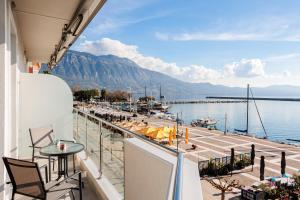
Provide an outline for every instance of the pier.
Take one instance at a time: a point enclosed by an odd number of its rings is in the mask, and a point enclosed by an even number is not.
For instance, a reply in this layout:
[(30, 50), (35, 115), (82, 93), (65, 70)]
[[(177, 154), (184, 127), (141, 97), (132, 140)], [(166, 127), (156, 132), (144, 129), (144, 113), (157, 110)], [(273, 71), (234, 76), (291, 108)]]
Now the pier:
[[(277, 101), (300, 101), (300, 98), (277, 98), (273, 97), (275, 98), (269, 97), (271, 98), (267, 97), (249, 97), (249, 100), (260, 100)], [(234, 100), (247, 100), (247, 97), (243, 97), (227, 96), (207, 96), (206, 99), (217, 99)]]
[(168, 101), (167, 104), (211, 104), (215, 103), (213, 104), (229, 103), (245, 103), (248, 101), (244, 100), (232, 100), (228, 99), (230, 100), (189, 100), (185, 101), (185, 100)]

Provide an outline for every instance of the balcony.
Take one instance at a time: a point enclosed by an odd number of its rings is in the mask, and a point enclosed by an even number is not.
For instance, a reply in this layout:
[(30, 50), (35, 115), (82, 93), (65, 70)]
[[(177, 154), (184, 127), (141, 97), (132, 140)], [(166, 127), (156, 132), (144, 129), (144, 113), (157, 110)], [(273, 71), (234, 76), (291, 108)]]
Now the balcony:
[[(73, 103), (72, 94), (69, 88), (64, 81), (52, 75), (36, 74), (21, 74), (20, 85), (20, 94), (22, 101), (20, 108), (20, 132), (17, 138), (20, 144), (17, 149), (19, 158), (30, 158), (31, 152), (29, 146), (30, 142), (28, 129), (34, 127), (41, 127), (52, 123), (57, 139), (75, 140), (80, 143), (84, 144), (85, 150), (77, 154), (78, 168), (86, 173), (86, 181), (90, 187), (85, 189), (87, 193), (89, 189), (97, 193), (97, 200), (100, 195), (103, 199), (129, 199), (133, 200), (138, 199), (169, 199), (177, 197), (180, 199), (202, 199), (202, 193), (197, 164), (185, 158), (179, 153), (172, 149), (146, 137), (117, 126), (113, 124), (83, 111), (72, 108)], [(50, 103), (45, 105), (45, 101)], [(188, 195), (193, 194), (193, 197)]]
[[(110, 191), (114, 193), (113, 195), (123, 200), (125, 196), (125, 140), (131, 138), (136, 138), (151, 145), (162, 150), (173, 157), (176, 162), (177, 162), (176, 156), (180, 155), (174, 150), (159, 144), (154, 141), (130, 131), (124, 129), (87, 113), (74, 108), (73, 113), (73, 120), (74, 134), (73, 136), (76, 141), (85, 145), (85, 155), (78, 155), (84, 160), (90, 159), (95, 165), (93, 171), (97, 171), (96, 175), (98, 180), (107, 180), (112, 187)], [(174, 177), (175, 183), (182, 177)], [(177, 167), (177, 173), (182, 170), (182, 167)], [(177, 191), (182, 190), (180, 186)]]

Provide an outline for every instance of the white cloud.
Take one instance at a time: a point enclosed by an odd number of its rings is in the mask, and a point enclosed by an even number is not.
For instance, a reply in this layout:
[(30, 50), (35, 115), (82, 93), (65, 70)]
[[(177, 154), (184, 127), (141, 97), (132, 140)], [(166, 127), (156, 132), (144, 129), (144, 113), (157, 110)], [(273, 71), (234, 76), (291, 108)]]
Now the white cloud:
[(122, 2), (119, 0), (111, 0), (109, 3), (105, 4), (104, 8), (96, 18), (98, 18), (97, 20), (93, 20), (95, 24), (98, 20), (99, 23), (93, 25), (88, 28), (90, 32), (98, 35), (100, 34), (104, 34), (116, 32), (125, 27), (143, 22), (160, 18), (167, 16), (172, 13), (172, 11), (166, 10), (156, 11), (149, 14), (146, 13), (141, 15), (136, 16), (135, 11), (141, 8), (152, 4), (158, 0), (145, 0), (141, 1), (131, 0), (122, 0)]
[(226, 19), (220, 20), (216, 19), (208, 23), (205, 29), (198, 28), (198, 29), (193, 28), (193, 30), (186, 30), (183, 32), (156, 32), (154, 36), (160, 40), (187, 41), (300, 41), (300, 34), (299, 21), (296, 20), (295, 16), (283, 15), (281, 16), (257, 16), (250, 19), (249, 18), (245, 19)]
[(288, 77), (292, 76), (291, 75), (291, 72), (287, 70), (286, 69), (283, 73), (283, 76)]
[(201, 65), (179, 66), (175, 63), (169, 63), (162, 60), (158, 58), (143, 55), (138, 51), (138, 47), (134, 45), (127, 45), (117, 40), (113, 40), (108, 38), (104, 38), (97, 41), (86, 41), (80, 44), (79, 45), (76, 50), (87, 52), (97, 55), (107, 55), (112, 54), (121, 57), (125, 57), (132, 60), (142, 67), (155, 71), (161, 72), (184, 81), (193, 82), (198, 82), (217, 79), (223, 75), (216, 70), (207, 68)]
[(287, 60), (300, 58), (300, 53), (296, 52), (298, 53), (292, 53), (280, 55), (274, 56), (269, 57), (265, 59), (266, 61), (271, 62), (285, 61)]
[(274, 83), (281, 84), (279, 83), (286, 84), (290, 81), (296, 84), (300, 84), (298, 79), (297, 79), (287, 70), (280, 73), (267, 73), (265, 69), (267, 64), (262, 60), (257, 58), (249, 59), (241, 59), (240, 61), (234, 62), (224, 65), (224, 67), (219, 70), (217, 70), (200, 65), (179, 66), (175, 63), (170, 62), (166, 62), (159, 58), (144, 55), (140, 53), (137, 45), (128, 45), (121, 42), (120, 41), (107, 38), (102, 38), (101, 40), (93, 41), (85, 41), (79, 44), (75, 49), (75, 50), (87, 52), (97, 55), (114, 55), (127, 58), (133, 61), (144, 68), (163, 73), (186, 82), (208, 82), (216, 84), (221, 84), (231, 86), (243, 86), (247, 83), (257, 86), (264, 86), (273, 85)]
[(191, 33), (186, 33), (176, 34), (174, 35), (157, 32), (156, 31), (155, 35), (158, 39), (162, 40), (166, 40), (185, 41), (191, 41), (195, 40), (210, 41), (238, 41), (257, 40), (265, 38), (261, 35), (248, 33), (232, 33), (228, 32), (218, 33), (205, 33), (201, 32)]
[(219, 32), (215, 33), (199, 32), (188, 32), (176, 34), (164, 33), (159, 32), (155, 32), (155, 37), (160, 40), (171, 41), (289, 41), (298, 42), (300, 41), (300, 37), (296, 35), (278, 35), (266, 32), (232, 32)]
[(225, 74), (230, 76), (245, 77), (251, 77), (264, 76), (265, 74), (265, 64), (262, 60), (258, 59), (242, 59), (242, 60), (238, 62), (234, 62), (230, 64), (225, 65)]
[(81, 34), (79, 37), (80, 40), (85, 40), (87, 38), (85, 34)]

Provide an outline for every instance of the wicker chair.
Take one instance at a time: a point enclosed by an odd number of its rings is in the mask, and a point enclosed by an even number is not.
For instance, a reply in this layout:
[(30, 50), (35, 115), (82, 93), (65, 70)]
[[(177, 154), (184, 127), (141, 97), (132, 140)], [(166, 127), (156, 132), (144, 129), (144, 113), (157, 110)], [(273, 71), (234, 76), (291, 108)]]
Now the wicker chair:
[[(20, 194), (34, 199), (51, 200), (55, 200), (60, 198), (64, 196), (69, 192), (72, 196), (74, 200), (75, 198), (72, 190), (79, 190), (79, 199), (82, 200), (81, 176), (81, 172), (78, 172), (67, 178), (60, 181), (52, 181), (48, 182), (47, 177), (47, 165), (45, 165), (45, 170), (46, 184), (43, 180), (37, 163), (33, 162), (4, 157), (3, 156), (3, 160), (9, 176), (11, 183), (13, 187), (12, 194), (12, 200), (14, 200), (16, 194)], [(78, 176), (78, 180), (73, 177)]]

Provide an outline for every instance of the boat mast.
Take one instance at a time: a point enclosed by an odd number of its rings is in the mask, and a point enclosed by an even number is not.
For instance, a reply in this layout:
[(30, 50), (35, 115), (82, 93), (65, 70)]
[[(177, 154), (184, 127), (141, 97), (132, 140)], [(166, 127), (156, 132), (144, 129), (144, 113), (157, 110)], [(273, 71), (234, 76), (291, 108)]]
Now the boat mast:
[(249, 130), (249, 84), (247, 84), (247, 117), (246, 121), (247, 119), (246, 124), (246, 133), (248, 136)]
[(160, 86), (160, 102), (162, 105), (162, 97), (161, 88), (161, 84)]

